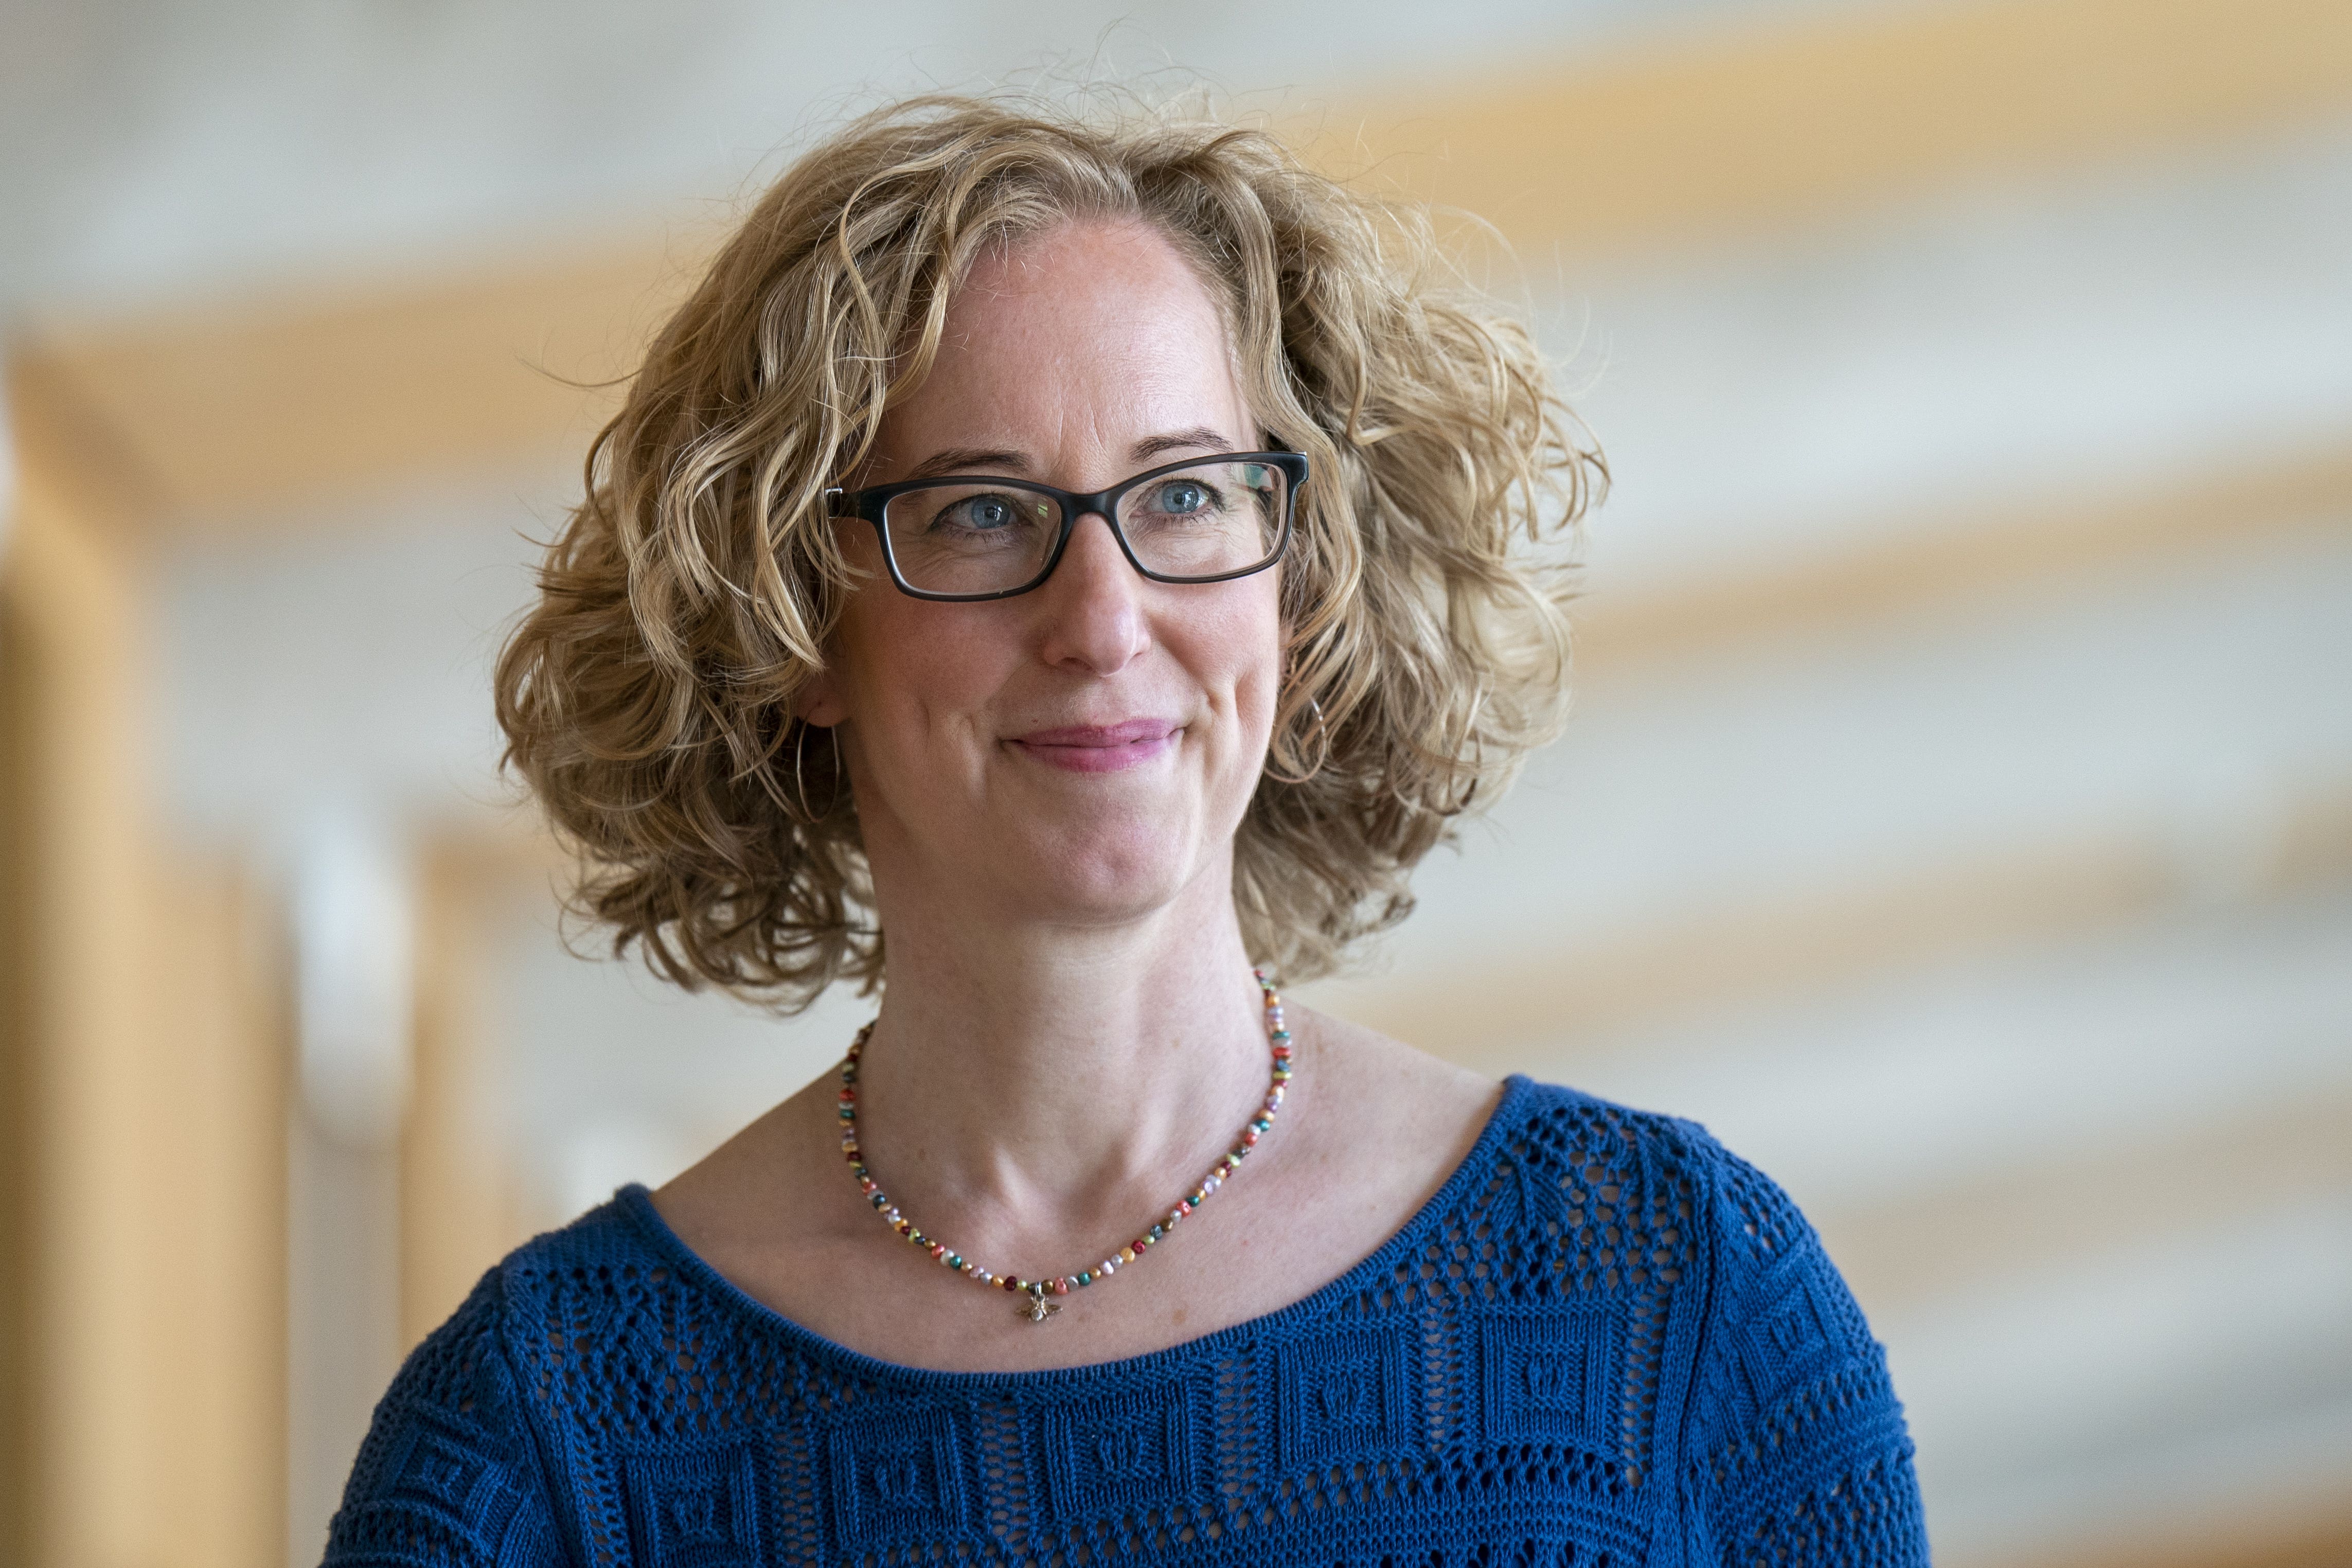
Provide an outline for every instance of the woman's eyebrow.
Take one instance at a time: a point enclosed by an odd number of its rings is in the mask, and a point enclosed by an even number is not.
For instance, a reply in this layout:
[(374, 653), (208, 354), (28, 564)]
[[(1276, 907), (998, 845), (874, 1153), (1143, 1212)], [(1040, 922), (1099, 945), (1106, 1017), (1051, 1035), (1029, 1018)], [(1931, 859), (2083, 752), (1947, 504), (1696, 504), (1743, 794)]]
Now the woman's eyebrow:
[[(908, 469), (904, 478), (909, 480), (950, 474), (1002, 471), (1016, 475), (1029, 473), (1032, 465), (1024, 453), (1005, 448), (949, 447), (934, 453)], [(1141, 464), (1167, 453), (1192, 450), (1221, 451), (1234, 449), (1230, 437), (1206, 426), (1150, 436), (1139, 441), (1130, 448), (1132, 459)]]
[(1151, 458), (1167, 453), (1192, 449), (1222, 451), (1234, 449), (1231, 438), (1210, 427), (1201, 426), (1150, 437), (1138, 442), (1131, 449), (1131, 458), (1138, 462), (1147, 462)]
[(905, 477), (910, 479), (938, 475), (989, 469), (1008, 470), (1015, 474), (1027, 472), (1030, 465), (1025, 455), (1013, 450), (967, 447), (950, 447), (933, 454), (910, 468)]

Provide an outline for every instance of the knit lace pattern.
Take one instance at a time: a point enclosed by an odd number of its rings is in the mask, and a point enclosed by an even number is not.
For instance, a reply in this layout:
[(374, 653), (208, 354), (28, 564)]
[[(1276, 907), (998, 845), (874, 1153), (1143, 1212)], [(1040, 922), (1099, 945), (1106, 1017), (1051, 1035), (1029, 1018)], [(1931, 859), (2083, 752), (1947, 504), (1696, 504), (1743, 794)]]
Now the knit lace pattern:
[(1313, 1563), (1327, 1568), (1906, 1568), (1929, 1561), (1909, 1440), (1878, 1344), (1811, 1230), (1786, 1194), (1692, 1124), (1514, 1077), (1479, 1142), (1435, 1196), (1374, 1255), (1291, 1307), (1168, 1350), (1104, 1365), (1019, 1373), (950, 1373), (899, 1367), (845, 1350), (751, 1300), (683, 1246), (638, 1187), (510, 1254), (411, 1356), (379, 1406), (331, 1528), (325, 1563), (429, 1568), (565, 1563), (590, 1568), (1055, 1564), (1068, 1568)]

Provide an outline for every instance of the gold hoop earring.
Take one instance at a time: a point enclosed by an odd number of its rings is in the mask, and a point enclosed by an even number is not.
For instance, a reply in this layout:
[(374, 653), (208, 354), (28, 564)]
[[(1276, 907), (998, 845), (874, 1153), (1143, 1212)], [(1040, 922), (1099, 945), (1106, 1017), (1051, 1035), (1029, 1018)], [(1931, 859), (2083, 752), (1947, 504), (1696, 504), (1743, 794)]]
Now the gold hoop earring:
[(1264, 772), (1267, 777), (1286, 784), (1303, 785), (1316, 777), (1328, 762), (1331, 747), (1329, 731), (1318, 701), (1310, 695), (1306, 704), (1313, 719), (1313, 734), (1318, 742), (1315, 762), (1303, 772), (1294, 775), (1278, 770), (1275, 764), (1275, 749), (1270, 746)]
[(799, 806), (798, 815), (803, 826), (813, 824), (814, 819), (809, 810), (803, 769), (803, 758), (808, 724), (804, 720), (796, 721), (793, 773), (795, 784), (795, 798)]
[[(809, 800), (803, 773), (803, 761), (806, 734), (814, 727), (806, 720), (799, 720), (795, 735), (793, 773), (800, 818), (803, 826), (813, 826), (821, 819), (821, 815), (814, 811)], [(834, 787), (825, 815), (830, 815), (839, 804), (845, 773), (838, 735), (838, 725), (825, 727), (833, 744), (835, 767)]]

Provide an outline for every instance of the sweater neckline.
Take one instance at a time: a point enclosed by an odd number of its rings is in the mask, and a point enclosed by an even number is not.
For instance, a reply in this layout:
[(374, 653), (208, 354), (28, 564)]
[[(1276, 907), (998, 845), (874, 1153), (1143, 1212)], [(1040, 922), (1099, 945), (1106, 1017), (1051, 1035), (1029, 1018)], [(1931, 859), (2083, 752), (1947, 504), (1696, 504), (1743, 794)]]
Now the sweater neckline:
[(752, 1297), (693, 1250), (663, 1218), (644, 1184), (631, 1183), (615, 1192), (614, 1205), (653, 1251), (672, 1268), (761, 1332), (782, 1339), (805, 1353), (865, 1376), (941, 1394), (1003, 1390), (1011, 1385), (1050, 1387), (1150, 1374), (1318, 1313), (1386, 1272), (1471, 1188), (1484, 1180), (1509, 1125), (1516, 1121), (1532, 1084), (1524, 1075), (1513, 1073), (1470, 1149), (1432, 1195), (1392, 1234), (1367, 1257), (1294, 1302), (1255, 1318), (1137, 1356), (1065, 1367), (1001, 1372), (971, 1372), (909, 1366), (874, 1357), (835, 1342)]

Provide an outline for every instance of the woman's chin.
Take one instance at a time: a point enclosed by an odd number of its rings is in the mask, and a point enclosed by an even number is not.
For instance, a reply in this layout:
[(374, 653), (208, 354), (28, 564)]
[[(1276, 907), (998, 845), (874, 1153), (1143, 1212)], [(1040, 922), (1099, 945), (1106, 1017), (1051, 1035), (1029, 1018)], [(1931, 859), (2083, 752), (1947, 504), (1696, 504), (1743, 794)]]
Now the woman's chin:
[(1200, 842), (1148, 830), (1086, 835), (1056, 834), (1051, 840), (1024, 846), (1028, 852), (1018, 858), (1026, 864), (1008, 878), (1021, 904), (1036, 918), (1056, 923), (1110, 926), (1146, 917), (1176, 900), (1192, 884), (1210, 858)]

